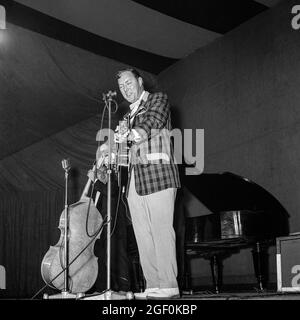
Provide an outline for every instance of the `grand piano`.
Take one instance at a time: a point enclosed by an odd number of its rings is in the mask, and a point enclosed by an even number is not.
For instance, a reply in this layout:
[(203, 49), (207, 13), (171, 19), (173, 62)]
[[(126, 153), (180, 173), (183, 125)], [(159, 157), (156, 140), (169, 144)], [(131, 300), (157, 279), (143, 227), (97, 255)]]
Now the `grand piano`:
[(267, 250), (269, 246), (275, 244), (276, 237), (288, 235), (289, 231), (288, 220), (289, 215), (277, 199), (262, 187), (246, 178), (229, 172), (209, 174), (204, 173), (200, 175), (188, 176), (182, 176), (183, 185), (205, 206), (209, 209), (211, 213), (185, 219), (185, 266), (184, 270), (185, 288), (191, 291), (190, 274), (190, 260), (195, 257), (210, 259), (214, 289), (218, 294), (222, 283), (222, 260), (234, 253), (238, 253), (240, 249), (252, 247), (254, 268), (259, 290), (264, 290), (267, 279)]

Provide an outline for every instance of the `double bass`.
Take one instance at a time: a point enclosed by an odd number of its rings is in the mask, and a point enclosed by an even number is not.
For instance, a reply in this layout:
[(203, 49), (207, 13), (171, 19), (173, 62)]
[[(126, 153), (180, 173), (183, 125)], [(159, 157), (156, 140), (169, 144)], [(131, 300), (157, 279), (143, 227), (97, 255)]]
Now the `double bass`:
[[(96, 280), (98, 273), (98, 259), (94, 254), (94, 245), (96, 240), (100, 238), (103, 223), (103, 219), (94, 202), (88, 195), (92, 180), (89, 178), (83, 191), (80, 200), (68, 207), (68, 246), (67, 255), (65, 255), (64, 244), (66, 234), (65, 229), (65, 219), (64, 210), (61, 215), (58, 228), (60, 229), (61, 233), (59, 241), (54, 246), (50, 246), (41, 263), (41, 274), (45, 283), (54, 289), (63, 290), (65, 283), (65, 269), (67, 266), (68, 284), (69, 293), (84, 293), (92, 287)], [(104, 155), (101, 156), (92, 170), (94, 171), (102, 165), (104, 161)]]

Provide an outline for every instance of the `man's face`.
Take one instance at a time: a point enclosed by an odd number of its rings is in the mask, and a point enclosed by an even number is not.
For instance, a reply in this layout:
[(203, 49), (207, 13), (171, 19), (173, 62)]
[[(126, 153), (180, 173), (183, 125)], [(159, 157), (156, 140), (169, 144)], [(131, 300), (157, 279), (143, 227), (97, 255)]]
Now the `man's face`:
[(144, 89), (143, 88), (142, 78), (139, 77), (138, 79), (135, 77), (133, 73), (129, 71), (124, 71), (126, 72), (123, 72), (118, 80), (118, 84), (121, 92), (123, 96), (128, 102), (133, 103), (138, 100)]

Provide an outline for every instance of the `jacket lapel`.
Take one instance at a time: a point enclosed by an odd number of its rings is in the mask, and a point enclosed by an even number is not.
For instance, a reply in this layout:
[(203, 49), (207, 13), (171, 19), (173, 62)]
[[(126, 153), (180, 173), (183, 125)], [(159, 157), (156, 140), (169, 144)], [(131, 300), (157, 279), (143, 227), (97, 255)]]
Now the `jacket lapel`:
[(142, 119), (143, 118), (142, 115), (143, 114), (147, 111), (147, 103), (151, 94), (149, 94), (146, 100), (143, 99), (140, 104), (134, 117), (134, 119), (132, 125), (133, 126), (140, 122)]

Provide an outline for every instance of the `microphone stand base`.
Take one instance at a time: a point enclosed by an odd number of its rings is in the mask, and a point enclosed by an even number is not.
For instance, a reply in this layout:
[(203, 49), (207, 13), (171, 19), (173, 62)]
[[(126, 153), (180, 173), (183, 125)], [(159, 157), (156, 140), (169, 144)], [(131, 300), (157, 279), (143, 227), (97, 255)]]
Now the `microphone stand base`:
[(132, 292), (121, 293), (109, 290), (101, 294), (94, 294), (85, 296), (79, 299), (82, 300), (130, 300), (134, 299), (134, 296)]
[(64, 291), (59, 294), (49, 295), (45, 293), (43, 296), (43, 299), (77, 299), (81, 297), (82, 295), (82, 293), (79, 293), (75, 294), (68, 292)]

